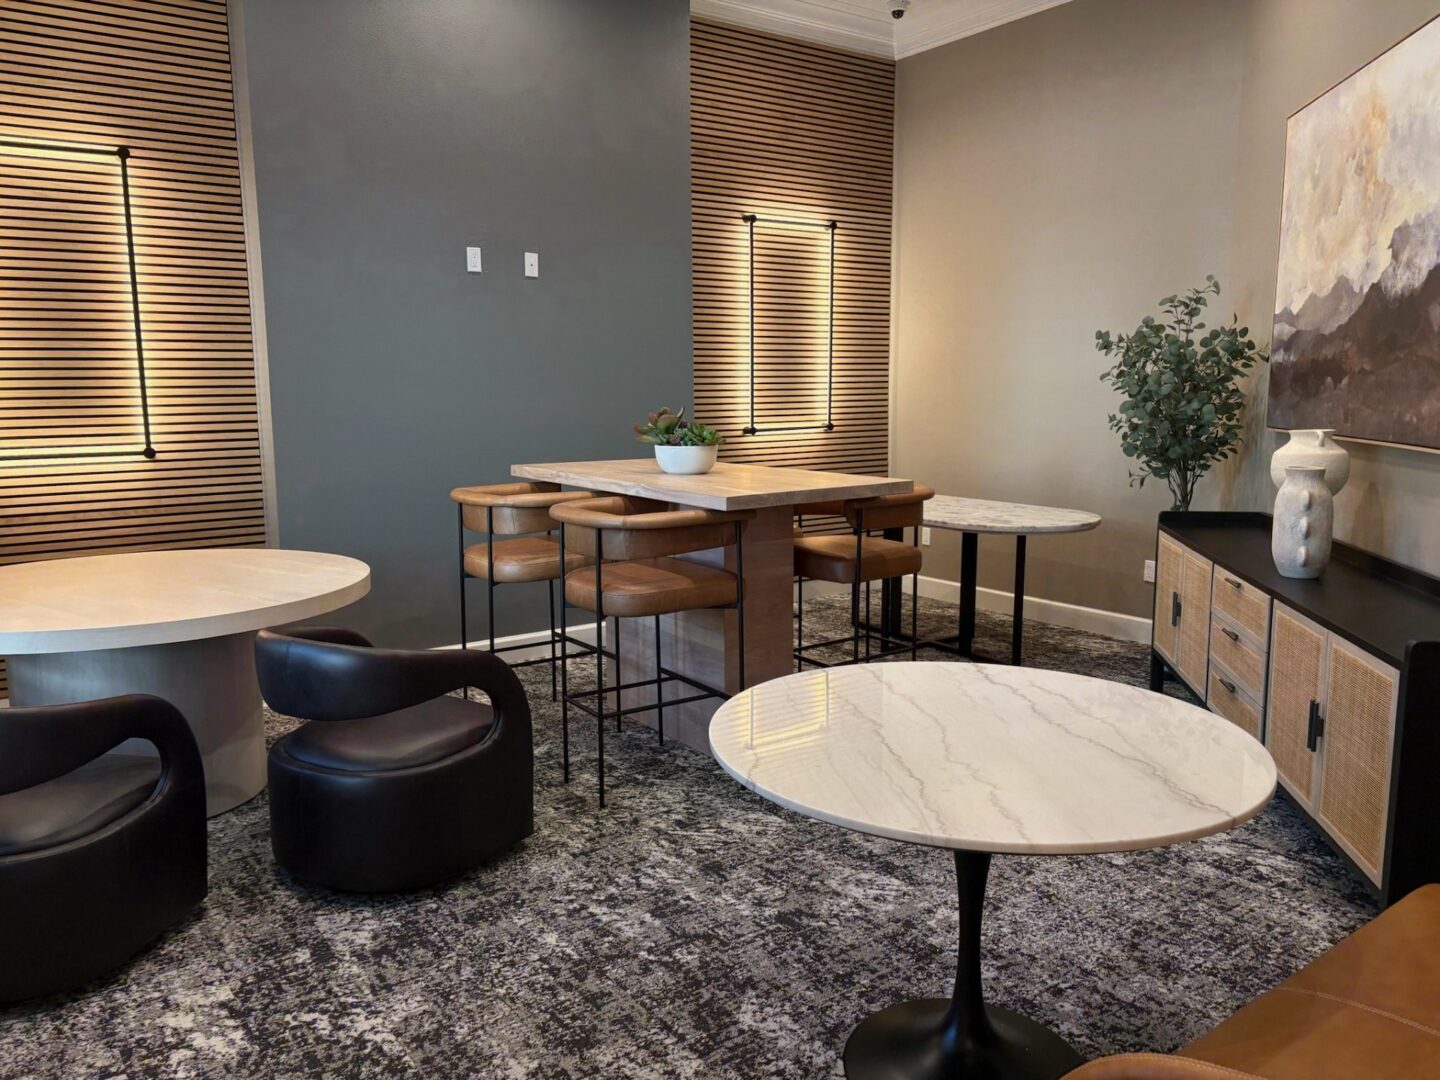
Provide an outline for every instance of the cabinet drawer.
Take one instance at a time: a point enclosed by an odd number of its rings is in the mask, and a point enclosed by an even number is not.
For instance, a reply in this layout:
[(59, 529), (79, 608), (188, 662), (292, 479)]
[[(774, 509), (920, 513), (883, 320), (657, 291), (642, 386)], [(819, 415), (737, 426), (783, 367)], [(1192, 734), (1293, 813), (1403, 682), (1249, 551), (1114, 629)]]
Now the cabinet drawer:
[(1265, 682), (1265, 652), (1221, 619), (1215, 618), (1212, 623), (1210, 642), (1211, 661), (1221, 663), (1254, 699), (1263, 705)]
[(1266, 641), (1270, 618), (1270, 598), (1268, 594), (1244, 581), (1217, 563), (1214, 569), (1212, 608), (1229, 616), (1239, 629), (1248, 633), (1256, 643), (1262, 644)]
[(1263, 712), (1259, 705), (1249, 698), (1233, 677), (1223, 669), (1211, 664), (1208, 703), (1213, 711), (1230, 721), (1259, 741), (1261, 737)]

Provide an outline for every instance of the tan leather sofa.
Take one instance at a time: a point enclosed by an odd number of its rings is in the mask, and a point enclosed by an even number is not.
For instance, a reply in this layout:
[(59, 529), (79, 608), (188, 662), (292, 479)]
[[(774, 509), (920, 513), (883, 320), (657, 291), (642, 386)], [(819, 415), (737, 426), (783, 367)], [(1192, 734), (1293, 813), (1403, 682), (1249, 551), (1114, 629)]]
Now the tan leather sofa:
[(1440, 1077), (1440, 885), (1433, 884), (1417, 890), (1285, 982), (1250, 1003), (1211, 1032), (1171, 1055), (1129, 1054), (1095, 1060), (1070, 1073), (1065, 1080), (1337, 1080), (1435, 1080)]

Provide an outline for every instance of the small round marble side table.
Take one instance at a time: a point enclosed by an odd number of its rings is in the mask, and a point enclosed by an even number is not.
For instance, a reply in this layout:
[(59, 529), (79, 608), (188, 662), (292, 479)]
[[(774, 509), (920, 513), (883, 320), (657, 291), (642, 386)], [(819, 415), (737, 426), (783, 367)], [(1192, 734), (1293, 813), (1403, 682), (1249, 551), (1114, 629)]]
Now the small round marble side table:
[[(0, 656), (6, 657), (13, 706), (58, 704), (132, 693), (150, 693), (166, 699), (183, 713), (197, 741), (204, 766), (208, 815), (214, 816), (246, 801), (264, 789), (266, 774), (262, 703), (255, 670), (254, 635), (258, 629), (313, 617), (356, 601), (370, 590), (370, 572), (365, 562), (333, 554), (266, 548), (217, 548), (151, 551), (39, 561), (0, 568)], [(126, 753), (152, 752), (147, 743), (121, 744)]]
[(1082, 1063), (1077, 1053), (1056, 1033), (1019, 1013), (984, 1002), (980, 958), (983, 903), (991, 856), (1098, 853), (1158, 847), (1223, 831), (1252, 817), (1270, 800), (1277, 782), (1274, 764), (1263, 745), (1223, 718), (1185, 702), (1115, 682), (1045, 670), (937, 662), (903, 662), (839, 667), (795, 674), (754, 686), (724, 703), (711, 721), (710, 740), (716, 760), (740, 783), (781, 806), (856, 831), (953, 851), (958, 880), (960, 941), (953, 996), (912, 1001), (878, 1011), (853, 1030), (843, 1056), (850, 1080), (937, 1080), (960, 1077), (1054, 1080)]
[(1086, 511), (940, 495), (926, 503), (923, 524), (928, 527), (962, 532), (958, 632), (955, 638), (925, 643), (930, 647), (951, 651), (973, 659), (989, 659), (972, 652), (977, 604), (978, 535), (984, 533), (1016, 536), (1015, 584), (1014, 588), (1011, 663), (1019, 667), (1022, 658), (1023, 614), (1027, 536), (1087, 531), (1099, 526), (1103, 520), (1099, 515)]

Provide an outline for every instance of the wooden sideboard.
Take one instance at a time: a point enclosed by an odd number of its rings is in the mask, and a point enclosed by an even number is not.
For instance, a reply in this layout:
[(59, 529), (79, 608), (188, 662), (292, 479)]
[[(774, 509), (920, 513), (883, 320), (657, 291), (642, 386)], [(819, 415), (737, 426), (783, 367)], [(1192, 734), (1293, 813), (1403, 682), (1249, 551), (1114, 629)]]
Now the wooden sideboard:
[(1156, 691), (1171, 673), (1212, 709), (1264, 742), (1275, 760), (1282, 788), (1385, 905), (1423, 884), (1440, 880), (1440, 580), (1337, 541), (1326, 572), (1317, 580), (1286, 579), (1275, 570), (1270, 551), (1271, 517), (1260, 513), (1169, 512), (1160, 514), (1150, 681)]

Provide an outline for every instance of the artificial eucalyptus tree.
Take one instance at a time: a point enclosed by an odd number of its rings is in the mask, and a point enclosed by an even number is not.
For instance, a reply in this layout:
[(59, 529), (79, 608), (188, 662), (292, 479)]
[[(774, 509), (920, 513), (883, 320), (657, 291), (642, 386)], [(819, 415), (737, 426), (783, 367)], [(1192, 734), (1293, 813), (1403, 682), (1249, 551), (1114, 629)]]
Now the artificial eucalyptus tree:
[(1208, 330), (1200, 319), (1211, 296), (1219, 296), (1221, 286), (1212, 274), (1203, 286), (1161, 300), (1162, 319), (1147, 315), (1132, 334), (1096, 331), (1096, 348), (1116, 361), (1100, 378), (1124, 396), (1117, 413), (1109, 415), (1110, 428), (1120, 434), (1123, 453), (1140, 466), (1130, 472), (1131, 485), (1140, 486), (1150, 477), (1165, 480), (1174, 498), (1173, 510), (1189, 510), (1197, 481), (1216, 463), (1237, 453), (1241, 440), (1240, 416), (1246, 396), (1237, 383), (1242, 375), (1269, 356), (1249, 338), (1249, 328), (1238, 325), (1238, 319)]

